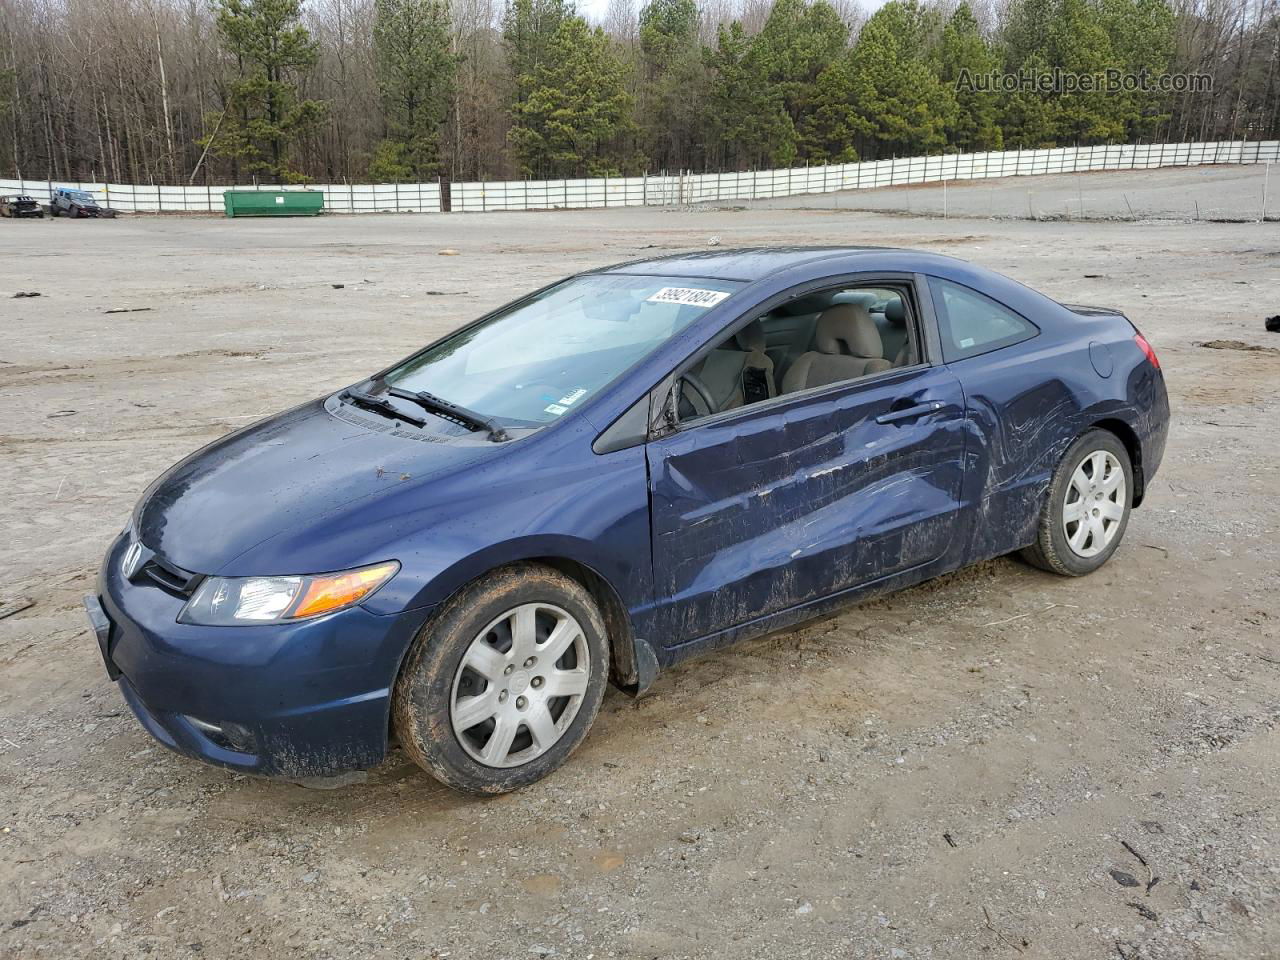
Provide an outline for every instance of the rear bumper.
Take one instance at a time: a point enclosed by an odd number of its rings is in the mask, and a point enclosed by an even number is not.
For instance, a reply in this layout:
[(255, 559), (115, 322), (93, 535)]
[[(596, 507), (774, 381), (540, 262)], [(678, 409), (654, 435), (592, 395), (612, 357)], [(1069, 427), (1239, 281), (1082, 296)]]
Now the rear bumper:
[[(1142, 439), (1142, 469), (1141, 488), (1144, 497), (1163, 460), (1170, 426), (1171, 410), (1163, 373), (1157, 369), (1151, 379), (1145, 408), (1147, 429)], [(1141, 500), (1135, 500), (1136, 506)]]
[(360, 606), (312, 621), (239, 627), (199, 627), (176, 622), (185, 601), (152, 584), (132, 584), (119, 573), (120, 539), (109, 550), (99, 578), (97, 596), (85, 599), (109, 675), (119, 683), (121, 694), (144, 728), (159, 742), (178, 753), (219, 766), (250, 773), (291, 778), (325, 777), (378, 764), (387, 748), (391, 688), (402, 656), (430, 611), (425, 609), (389, 616), (374, 615)]

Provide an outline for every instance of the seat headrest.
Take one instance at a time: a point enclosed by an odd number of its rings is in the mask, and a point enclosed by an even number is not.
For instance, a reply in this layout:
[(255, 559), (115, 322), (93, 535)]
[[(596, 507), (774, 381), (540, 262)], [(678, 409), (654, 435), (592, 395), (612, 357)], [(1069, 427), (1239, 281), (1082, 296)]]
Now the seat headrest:
[(905, 325), (906, 319), (905, 305), (901, 296), (897, 296), (887, 301), (884, 311), (885, 318), (889, 322), (899, 326)]
[(765, 332), (762, 323), (758, 320), (754, 320), (734, 335), (738, 346), (742, 351), (753, 352), (764, 352), (766, 345)]
[(868, 290), (853, 290), (838, 292), (831, 300), (832, 304), (848, 303), (861, 304), (869, 308), (877, 302), (878, 298), (876, 294)]
[(814, 346), (821, 353), (834, 355), (845, 354), (866, 358), (879, 358), (883, 356), (883, 345), (880, 334), (865, 305), (858, 303), (839, 303), (823, 311), (816, 324)]

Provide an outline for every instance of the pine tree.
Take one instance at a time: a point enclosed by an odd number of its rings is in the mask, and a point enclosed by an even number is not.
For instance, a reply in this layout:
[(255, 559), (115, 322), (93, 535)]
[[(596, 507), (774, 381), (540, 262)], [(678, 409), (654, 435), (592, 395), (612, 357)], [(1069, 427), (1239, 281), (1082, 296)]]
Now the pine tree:
[(877, 157), (934, 153), (946, 147), (946, 133), (957, 107), (951, 91), (940, 81), (933, 65), (926, 59), (929, 46), (929, 32), (937, 26), (933, 12), (920, 7), (914, 0), (890, 0), (866, 22), (853, 49), (850, 81), (857, 94), (854, 104), (858, 118), (867, 129)]
[[(1086, 0), (1061, 0), (1059, 11), (1050, 29), (1049, 42), (1052, 63), (1068, 74), (1101, 78), (1106, 70), (1116, 65), (1109, 38), (1096, 9)], [(1099, 89), (1061, 92), (1057, 97), (1057, 144), (1108, 142), (1123, 139), (1125, 133), (1124, 98)]]
[(691, 49), (696, 49), (699, 20), (697, 4), (692, 0), (649, 0), (641, 10), (639, 17), (639, 37), (643, 60), (646, 70), (657, 72), (686, 57)]
[(591, 29), (580, 16), (565, 18), (551, 36), (531, 76), (518, 79), (528, 92), (526, 99), (515, 106), (510, 138), (523, 173), (538, 178), (592, 177), (618, 174), (625, 167), (635, 167), (628, 140), (634, 132), (632, 99), (626, 91), (626, 73), (602, 28)]
[(848, 29), (830, 3), (820, 0), (810, 4), (803, 0), (776, 0), (760, 33), (752, 42), (752, 61), (770, 87), (776, 90), (793, 124), (799, 123), (814, 94), (814, 87), (819, 74), (843, 53), (848, 39)]
[(968, 3), (962, 1), (947, 21), (937, 55), (939, 78), (956, 99), (956, 108), (946, 130), (948, 146), (960, 152), (1001, 150), (1003, 143), (996, 93), (977, 91), (978, 79), (997, 73), (999, 58), (982, 35)]
[(717, 47), (704, 50), (704, 58), (711, 75), (711, 88), (707, 103), (706, 121), (715, 149), (717, 165), (724, 169), (766, 168), (791, 162), (796, 154), (796, 130), (777, 87), (769, 83), (759, 63), (759, 54), (740, 21), (735, 21), (719, 30)]
[(1059, 12), (1061, 0), (1013, 0), (1006, 8), (1001, 33), (1005, 57), (1005, 67), (1008, 72), (1014, 72), (1030, 59), (1037, 56), (1046, 60), (1049, 53), (1049, 36)]
[(224, 114), (219, 119), (217, 135), (204, 140), (212, 153), (231, 158), (246, 171), (269, 174), (279, 181), (304, 179), (294, 172), (287, 155), (289, 146), (317, 128), (324, 120), (328, 106), (323, 101), (299, 99), (296, 77), (316, 63), (318, 49), (300, 20), (299, 0), (215, 0), (216, 24), (225, 49), (235, 61), (235, 73), (227, 86)]
[(702, 116), (707, 83), (706, 71), (702, 63), (698, 38), (699, 15), (695, 0), (650, 0), (641, 11), (639, 21), (640, 62), (640, 90), (637, 108), (645, 154), (661, 169), (678, 169), (703, 161), (705, 155)]
[[(1145, 73), (1153, 77), (1169, 72), (1175, 52), (1176, 16), (1166, 0), (1101, 0), (1099, 11), (1102, 25), (1108, 36), (1116, 66), (1123, 71), (1135, 74)], [(1152, 136), (1168, 118), (1168, 100), (1158, 92), (1135, 91), (1114, 94), (1119, 100), (1126, 131), (1123, 138), (1129, 141)]]
[[(1058, 98), (1030, 89), (1019, 89), (1009, 95), (1001, 97), (1001, 120), (1005, 149), (1034, 149), (1056, 146), (1059, 132), (1060, 115)], [(1020, 63), (1018, 69), (1027, 76), (1043, 75), (1050, 70), (1050, 65), (1044, 54), (1032, 51)]]
[(511, 75), (514, 80), (513, 106), (521, 104), (528, 99), (535, 83), (538, 69), (546, 60), (553, 36), (564, 22), (575, 15), (573, 0), (509, 0), (503, 18), (503, 39)]
[(1163, 0), (1015, 0), (1008, 10), (1006, 31), (1006, 68), (1030, 76), (1060, 71), (1066, 76), (1088, 78), (1096, 89), (1054, 90), (1043, 92), (1022, 89), (1005, 101), (1005, 143), (1031, 147), (1111, 142), (1148, 132), (1160, 121), (1160, 98), (1149, 94), (1106, 91), (1099, 86), (1109, 70), (1165, 72), (1172, 56), (1172, 41), (1167, 18), (1172, 17)]
[(813, 95), (800, 128), (800, 144), (802, 155), (816, 163), (844, 163), (857, 161), (860, 157), (854, 144), (860, 139), (871, 139), (875, 128), (860, 112), (859, 105), (870, 99), (872, 92), (864, 73), (854, 70), (852, 52), (845, 52), (824, 70), (816, 79)]
[[(1005, 25), (1002, 31), (1006, 72), (1021, 77), (1035, 77), (1048, 72), (1053, 64), (1049, 37), (1059, 14), (1060, 0), (1014, 0), (1006, 10)], [(1055, 145), (1059, 126), (1059, 103), (1056, 96), (1021, 87), (1000, 100), (1004, 141), (1007, 147), (1035, 149)]]
[(446, 115), (456, 70), (456, 59), (450, 51), (449, 12), (443, 0), (374, 0), (373, 41), (378, 87), (388, 134), (378, 146), (369, 170), (374, 179), (423, 181), (439, 169), (439, 129)]

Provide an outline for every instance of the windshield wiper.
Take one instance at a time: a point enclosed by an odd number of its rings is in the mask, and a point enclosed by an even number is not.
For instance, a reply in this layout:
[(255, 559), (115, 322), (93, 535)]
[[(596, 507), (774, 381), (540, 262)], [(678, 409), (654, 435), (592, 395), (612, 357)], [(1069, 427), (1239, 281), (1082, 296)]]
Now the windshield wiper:
[(387, 400), (358, 391), (348, 389), (339, 396), (355, 405), (371, 411), (378, 412), (392, 418), (412, 424), (419, 427), (426, 427), (426, 421), (420, 417), (403, 413)]
[(510, 439), (504, 429), (492, 420), (476, 412), (436, 396), (426, 391), (413, 391), (389, 385), (386, 392), (391, 396), (410, 401), (435, 414), (476, 431), (486, 432), (490, 440), (500, 442)]

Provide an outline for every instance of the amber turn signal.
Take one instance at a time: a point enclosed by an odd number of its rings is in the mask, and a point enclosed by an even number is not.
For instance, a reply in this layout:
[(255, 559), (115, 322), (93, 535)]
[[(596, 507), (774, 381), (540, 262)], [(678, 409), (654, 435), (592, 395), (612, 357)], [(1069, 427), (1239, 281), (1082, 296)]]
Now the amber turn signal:
[(357, 603), (370, 594), (393, 576), (399, 570), (399, 563), (394, 560), (372, 566), (334, 574), (315, 575), (308, 577), (302, 594), (288, 615), (288, 619), (311, 617), (343, 608)]

